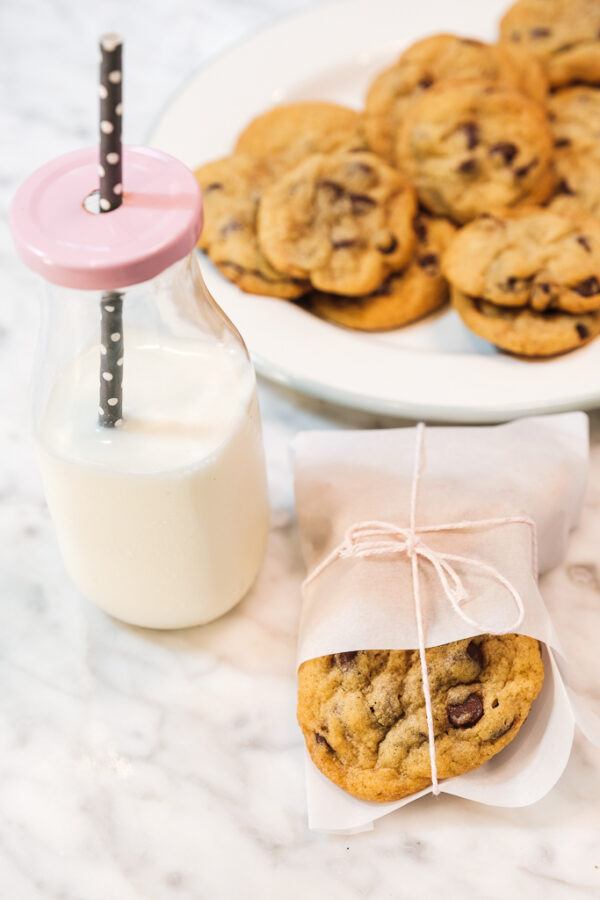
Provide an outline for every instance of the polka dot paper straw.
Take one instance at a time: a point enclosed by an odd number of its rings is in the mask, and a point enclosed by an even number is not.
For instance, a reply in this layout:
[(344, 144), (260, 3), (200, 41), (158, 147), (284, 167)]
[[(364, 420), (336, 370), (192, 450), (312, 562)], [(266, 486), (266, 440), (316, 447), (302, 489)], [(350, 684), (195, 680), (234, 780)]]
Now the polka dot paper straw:
[[(122, 40), (115, 34), (106, 34), (100, 38), (101, 57), (99, 94), (100, 98), (100, 162), (99, 167), (100, 189), (100, 213), (108, 213), (120, 207), (123, 198), (122, 181), (122, 144), (121, 133), (122, 111)], [(120, 425), (122, 420), (123, 338), (123, 324), (122, 317), (123, 295), (117, 291), (103, 293), (101, 303), (101, 345), (100, 394), (98, 414), (100, 426), (113, 427)]]
[(99, 92), (100, 100), (100, 208), (102, 212), (108, 212), (119, 207), (122, 201), (122, 146), (121, 133), (122, 111), (122, 40), (114, 34), (107, 34), (100, 38), (101, 59)]
[(101, 306), (101, 357), (100, 380), (99, 421), (102, 426), (111, 427), (120, 425), (122, 417), (123, 338), (122, 329), (122, 315), (123, 295), (118, 292), (106, 292), (102, 295)]

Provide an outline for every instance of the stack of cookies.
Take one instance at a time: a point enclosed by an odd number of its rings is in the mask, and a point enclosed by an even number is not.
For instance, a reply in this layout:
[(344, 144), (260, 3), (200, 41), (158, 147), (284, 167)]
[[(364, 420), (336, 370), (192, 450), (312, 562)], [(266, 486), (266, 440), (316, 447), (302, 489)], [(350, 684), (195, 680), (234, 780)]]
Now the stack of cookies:
[(201, 167), (196, 173), (203, 190), (206, 223), (200, 244), (224, 275), (248, 292), (290, 299), (305, 297), (317, 313), (353, 328), (372, 329), (397, 327), (436, 309), (447, 300), (448, 286), (441, 273), (440, 258), (456, 228), (449, 222), (418, 211), (416, 192), (405, 176), (368, 148), (363, 129), (363, 118), (356, 112), (332, 103), (297, 103), (273, 109), (254, 120), (239, 136), (234, 155)]
[(444, 257), (444, 271), (452, 286), (452, 302), (466, 325), (479, 335), (508, 351), (529, 356), (549, 356), (568, 351), (590, 340), (600, 333), (600, 221), (582, 211), (569, 216), (550, 208), (526, 207), (515, 211), (482, 216), (461, 229)]
[[(452, 294), (452, 302), (468, 328), (507, 351), (532, 356), (554, 355), (581, 345), (599, 333), (600, 273), (595, 217), (600, 215), (600, 65), (596, 39), (600, 29), (600, 5), (594, 0), (519, 0), (503, 17), (498, 45), (442, 33), (417, 42), (372, 82), (362, 114), (328, 102), (299, 103), (272, 109), (251, 122), (239, 136), (233, 156), (202, 166), (196, 173), (204, 192), (206, 225), (200, 244), (224, 274), (247, 292), (297, 300), (323, 318), (354, 329), (375, 330), (400, 327), (440, 308)], [(490, 253), (474, 259), (475, 249), (492, 235), (501, 263)], [(510, 242), (523, 241), (516, 252)]]

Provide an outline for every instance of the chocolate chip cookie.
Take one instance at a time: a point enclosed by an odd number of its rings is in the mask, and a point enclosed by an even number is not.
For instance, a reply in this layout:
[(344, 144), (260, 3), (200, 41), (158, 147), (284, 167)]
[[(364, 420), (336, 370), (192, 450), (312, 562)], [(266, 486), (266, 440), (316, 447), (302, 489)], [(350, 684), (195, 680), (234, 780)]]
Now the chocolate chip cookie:
[(354, 150), (367, 150), (367, 144), (363, 133), (361, 116), (355, 110), (329, 102), (302, 102), (273, 108), (255, 118), (241, 133), (236, 144), (236, 152), (268, 161), (270, 168), (279, 174), (294, 167), (308, 156), (317, 153), (328, 153), (343, 149)]
[(548, 357), (568, 352), (589, 342), (600, 333), (600, 311), (574, 314), (553, 310), (538, 312), (530, 308), (498, 306), (481, 298), (471, 297), (452, 286), (451, 291), (452, 305), (468, 328), (476, 334), (498, 347), (511, 353), (529, 357)]
[[(393, 801), (416, 792), (431, 784), (428, 734), (418, 650), (366, 651), (340, 653), (303, 662), (298, 672), (298, 719), (312, 760), (327, 777), (354, 796), (369, 801)], [(538, 640), (510, 633), (502, 636), (485, 635), (427, 649), (426, 654), (432, 701), (438, 778), (443, 779), (474, 770), (501, 750), (515, 738), (541, 688), (544, 674)]]
[(497, 305), (511, 307), (529, 307), (536, 312), (561, 311), (577, 314), (600, 309), (600, 222), (586, 213), (571, 215), (547, 209), (529, 208), (510, 213), (483, 216), (462, 229), (452, 241), (443, 258), (443, 270), (451, 284), (467, 295), (489, 301)]
[(502, 40), (517, 44), (539, 57), (546, 66), (551, 86), (564, 86), (575, 82), (596, 83), (600, 81), (600, 4), (595, 0), (518, 0), (505, 14), (501, 21), (500, 32)]
[(411, 260), (403, 270), (391, 273), (375, 291), (359, 297), (347, 297), (319, 292), (310, 293), (304, 302), (308, 309), (321, 317), (333, 322), (356, 330), (371, 331), (393, 329), (417, 320), (441, 307), (448, 298), (448, 284), (441, 271), (441, 257), (456, 230), (447, 220), (421, 215), (415, 221), (417, 243)]
[(551, 207), (566, 211), (584, 208), (600, 219), (600, 89), (587, 86), (578, 86), (558, 91), (550, 97), (548, 105), (554, 138), (554, 164), (557, 175), (557, 185)]
[(284, 298), (297, 298), (308, 290), (309, 284), (304, 280), (291, 277), (275, 269), (265, 257), (258, 244), (256, 232), (257, 209), (261, 192), (272, 179), (272, 174), (266, 165), (261, 162), (242, 155), (236, 155), (205, 164), (195, 172), (202, 189), (205, 217), (204, 228), (198, 245), (206, 252), (225, 276), (247, 292)]
[(551, 166), (553, 139), (545, 109), (520, 93), (502, 89), (483, 81), (451, 81), (434, 86), (409, 105), (398, 135), (396, 149), (398, 166), (415, 185), (421, 203), (433, 213), (447, 216), (460, 223), (468, 222), (483, 212), (543, 201), (550, 193), (553, 181)]
[(317, 154), (308, 158), (265, 190), (259, 206), (258, 231), (260, 245), (272, 265), (294, 278), (309, 279), (314, 287), (325, 292), (357, 296), (374, 291), (389, 273), (400, 270), (409, 261), (416, 239), (412, 223), (417, 205), (413, 189), (400, 174), (371, 153), (340, 152), (333, 154)]
[(364, 128), (371, 149), (394, 164), (396, 135), (408, 106), (413, 99), (439, 82), (454, 79), (478, 79), (523, 92), (539, 102), (544, 102), (547, 91), (547, 79), (542, 66), (536, 58), (513, 45), (490, 45), (478, 40), (446, 34), (439, 34), (421, 40), (405, 51), (396, 63), (382, 72), (372, 84), (367, 95)]

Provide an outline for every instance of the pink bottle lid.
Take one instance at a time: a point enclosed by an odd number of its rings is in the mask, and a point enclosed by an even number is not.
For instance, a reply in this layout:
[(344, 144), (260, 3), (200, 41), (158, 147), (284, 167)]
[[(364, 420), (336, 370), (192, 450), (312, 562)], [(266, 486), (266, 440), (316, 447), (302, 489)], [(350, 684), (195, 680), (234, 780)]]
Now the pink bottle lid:
[(58, 157), (34, 172), (19, 188), (11, 205), (10, 224), (18, 254), (24, 263), (52, 283), (78, 289), (109, 290), (147, 281), (189, 253), (195, 246), (202, 229), (203, 218), (200, 188), (193, 173), (177, 159), (156, 150), (143, 147), (123, 146), (124, 201), (116, 210), (102, 214), (90, 212), (84, 206), (85, 199), (98, 188), (99, 151), (97, 147), (81, 149)]

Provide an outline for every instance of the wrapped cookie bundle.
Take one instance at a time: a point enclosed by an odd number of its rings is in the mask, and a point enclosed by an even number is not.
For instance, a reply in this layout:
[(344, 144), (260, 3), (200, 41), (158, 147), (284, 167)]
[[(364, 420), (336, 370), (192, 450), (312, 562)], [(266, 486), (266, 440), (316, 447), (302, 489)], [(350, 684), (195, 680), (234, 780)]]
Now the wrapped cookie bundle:
[[(600, 267), (594, 250), (554, 281), (553, 269), (564, 248), (555, 244), (555, 230), (582, 235), (589, 242), (600, 207), (600, 99), (596, 35), (600, 26), (600, 8), (587, 0), (519, 0), (503, 15), (496, 44), (450, 34), (431, 35), (413, 44), (370, 83), (363, 112), (326, 102), (296, 103), (271, 109), (254, 119), (239, 135), (232, 156), (204, 165), (196, 172), (205, 196), (206, 226), (200, 243), (224, 275), (246, 291), (300, 301), (306, 309), (334, 323), (364, 331), (398, 328), (438, 310), (449, 297), (467, 327), (504, 350), (526, 356), (548, 356), (574, 349), (594, 338), (600, 330)], [(508, 234), (514, 230), (512, 214), (535, 211), (535, 235), (546, 251), (525, 259), (526, 250), (502, 261), (502, 302), (468, 290), (441, 261), (448, 246), (464, 270), (472, 263), (472, 239), (453, 238), (457, 230), (489, 214), (509, 219)], [(566, 290), (585, 296), (586, 304), (562, 302)], [(539, 305), (539, 284), (546, 285), (545, 306)], [(571, 248), (579, 258), (586, 244)]]
[(579, 413), (517, 422), (491, 428), (408, 429), (299, 435), (294, 445), (297, 512), (308, 575), (304, 585), (298, 654), (298, 718), (308, 750), (307, 780), (310, 827), (338, 832), (369, 827), (375, 819), (425, 793), (447, 792), (490, 804), (519, 806), (539, 800), (556, 782), (569, 756), (575, 718), (582, 722), (589, 737), (600, 745), (600, 724), (584, 707), (569, 682), (560, 643), (537, 586), (537, 575), (559, 562), (580, 513), (585, 485), (587, 454), (587, 419)]

